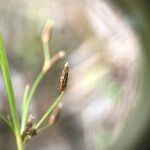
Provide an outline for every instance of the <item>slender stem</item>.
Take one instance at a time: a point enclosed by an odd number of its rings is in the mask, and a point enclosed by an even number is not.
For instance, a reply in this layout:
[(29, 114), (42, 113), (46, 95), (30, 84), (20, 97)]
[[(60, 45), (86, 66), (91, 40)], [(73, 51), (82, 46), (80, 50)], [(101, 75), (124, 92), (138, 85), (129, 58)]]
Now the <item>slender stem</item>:
[(12, 120), (10, 116), (7, 116), (8, 121), (13, 132), (14, 132), (14, 128)]
[[(23, 119), (25, 114), (25, 108), (27, 103), (27, 99), (29, 90), (29, 85), (26, 85), (24, 92), (23, 99), (22, 112), (22, 121), (23, 123)], [(23, 124), (21, 124), (21, 134), (23, 131)]]
[(29, 85), (27, 84), (25, 88), (23, 98), (23, 102), (22, 109), (24, 109), (26, 105), (26, 101), (28, 96), (29, 89)]
[(44, 131), (50, 127), (51, 127), (51, 124), (48, 124), (42, 127), (37, 130), (37, 134), (38, 134)]
[[(65, 53), (62, 51), (59, 52), (52, 57), (51, 59), (46, 62), (46, 60), (43, 66), (42, 70), (38, 76), (33, 84), (33, 85), (30, 92), (29, 92), (27, 97), (25, 106), (24, 111), (22, 118), (21, 131), (21, 133), (24, 131), (27, 118), (27, 116), (30, 104), (37, 88), (39, 84), (47, 72), (51, 69), (52, 69), (52, 66), (60, 59), (64, 57)], [(49, 56), (48, 56), (46, 57), (51, 57)], [(46, 64), (47, 64), (48, 64), (47, 66)], [(46, 66), (45, 68), (45, 64)]]
[(0, 54), (1, 66), (3, 74), (6, 87), (7, 91), (9, 104), (12, 117), (14, 128), (14, 130), (16, 138), (17, 146), (19, 150), (23, 150), (23, 146), (20, 132), (20, 128), (18, 116), (16, 105), (16, 103), (13, 90), (11, 78), (9, 70), (9, 67), (7, 58), (4, 46), (4, 43), (2, 38), (0, 35)]
[(60, 102), (61, 97), (63, 96), (64, 92), (61, 92), (61, 94), (59, 96), (55, 101), (49, 108), (39, 121), (36, 125), (35, 128), (38, 129), (39, 127), (48, 116), (55, 108)]
[(44, 57), (44, 61), (46, 62), (50, 60), (49, 46), (48, 43), (43, 43)]
[(44, 72), (40, 72), (40, 73), (36, 79), (31, 89), (31, 91), (30, 91), (26, 101), (26, 104), (24, 110), (23, 117), (22, 117), (21, 132), (23, 132), (24, 131), (27, 118), (27, 116), (30, 104), (36, 90), (40, 82), (44, 76), (46, 74)]
[(4, 115), (0, 114), (0, 120), (4, 121), (7, 126), (8, 126), (14, 133), (13, 128), (9, 121)]

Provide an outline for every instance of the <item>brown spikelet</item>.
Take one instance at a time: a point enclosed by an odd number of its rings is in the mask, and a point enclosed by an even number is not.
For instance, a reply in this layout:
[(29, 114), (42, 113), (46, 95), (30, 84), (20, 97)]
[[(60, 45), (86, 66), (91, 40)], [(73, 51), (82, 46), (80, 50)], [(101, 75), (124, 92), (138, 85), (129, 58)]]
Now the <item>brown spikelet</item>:
[(61, 75), (60, 80), (60, 90), (63, 91), (66, 89), (68, 79), (69, 67), (68, 62), (66, 62), (64, 66), (64, 68)]
[(24, 140), (27, 136), (32, 136), (30, 137), (37, 135), (37, 131), (35, 127), (34, 126), (34, 116), (32, 115), (31, 114), (28, 118), (26, 125), (26, 127), (24, 131), (23, 130), (22, 138), (23, 142)]

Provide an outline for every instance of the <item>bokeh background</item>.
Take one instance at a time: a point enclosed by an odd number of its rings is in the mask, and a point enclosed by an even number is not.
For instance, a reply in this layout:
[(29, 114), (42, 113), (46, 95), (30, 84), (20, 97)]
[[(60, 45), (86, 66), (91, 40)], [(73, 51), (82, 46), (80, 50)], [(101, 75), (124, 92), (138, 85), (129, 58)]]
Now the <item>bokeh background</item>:
[[(50, 52), (52, 56), (59, 51), (64, 50), (66, 54), (65, 58), (58, 62), (53, 69), (49, 72), (41, 83), (35, 95), (29, 112), (34, 115), (37, 121), (52, 102), (59, 92), (58, 88), (61, 71), (65, 62), (68, 61), (70, 65), (70, 71), (67, 90), (63, 99), (63, 108), (59, 119), (56, 124), (46, 131), (33, 138), (26, 147), (30, 150), (93, 150), (106, 149), (113, 145), (120, 137), (126, 124), (126, 120), (135, 110), (140, 97), (142, 88), (141, 83), (144, 79), (142, 78), (144, 67), (143, 47), (141, 41), (140, 31), (135, 28), (141, 20), (137, 16), (143, 17), (138, 7), (148, 5), (144, 1), (141, 5), (135, 2), (125, 1), (97, 0), (46, 0), (42, 1), (38, 0), (0, 0), (0, 31), (4, 37), (12, 75), (13, 85), (18, 106), (18, 112), (21, 114), (23, 92), (26, 84), (32, 85), (42, 66), (43, 62), (43, 50), (41, 38), (42, 31), (45, 24), (48, 19), (54, 20), (54, 26), (51, 40), (49, 43)], [(15, 150), (15, 142), (12, 134), (4, 124), (0, 122), (0, 150)], [(7, 115), (9, 114), (9, 110), (5, 88), (3, 81), (2, 72), (0, 75), (0, 112)], [(137, 121), (132, 125), (136, 128)], [(139, 134), (136, 140), (143, 135)]]

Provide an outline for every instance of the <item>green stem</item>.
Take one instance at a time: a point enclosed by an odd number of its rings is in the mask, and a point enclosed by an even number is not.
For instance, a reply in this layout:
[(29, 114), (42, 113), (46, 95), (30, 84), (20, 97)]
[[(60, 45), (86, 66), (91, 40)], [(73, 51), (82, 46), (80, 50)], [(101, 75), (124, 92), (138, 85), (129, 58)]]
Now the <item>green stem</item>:
[(64, 92), (61, 92), (61, 94), (59, 96), (55, 101), (49, 108), (39, 121), (36, 125), (35, 128), (38, 129), (39, 127), (48, 116), (55, 108), (60, 102), (61, 97), (63, 96)]
[(11, 77), (10, 75), (8, 62), (4, 46), (4, 43), (2, 38), (0, 35), (0, 61), (3, 74), (6, 88), (7, 89), (8, 99), (11, 113), (14, 127), (14, 131), (15, 133), (16, 139), (18, 150), (23, 150), (23, 146), (20, 132), (20, 128), (18, 116), (16, 105), (16, 101), (15, 101), (13, 89), (12, 84)]
[[(26, 85), (24, 92), (23, 98), (22, 111), (22, 122), (20, 123), (23, 123), (23, 119), (25, 114), (25, 108), (27, 103), (27, 99), (29, 91), (29, 85)], [(21, 124), (21, 134), (23, 132), (22, 130), (23, 126), (22, 128), (23, 124)]]
[(23, 116), (22, 117), (21, 132), (23, 132), (24, 131), (27, 118), (27, 116), (30, 104), (36, 90), (40, 82), (43, 78), (45, 74), (44, 72), (41, 72), (36, 79), (31, 89), (31, 91), (30, 91), (28, 96), (27, 97), (26, 104), (24, 110)]
[(44, 57), (45, 62), (48, 62), (50, 59), (49, 47), (48, 43), (43, 43)]
[[(29, 108), (30, 105), (33, 97), (38, 86), (40, 82), (43, 78), (47, 71), (45, 72), (41, 71), (37, 78), (36, 79), (31, 89), (31, 91), (30, 91), (28, 96), (26, 97), (25, 98), (25, 105), (22, 106), (24, 107), (23, 110), (22, 118), (21, 129), (21, 133), (23, 133), (23, 131), (24, 131), (27, 118), (27, 116)], [(48, 43), (43, 43), (44, 55), (44, 64), (48, 62), (49, 62), (50, 58), (49, 50), (49, 46)]]
[(38, 134), (44, 131), (50, 127), (51, 127), (51, 124), (48, 124), (42, 127), (37, 130), (37, 134)]
[(23, 99), (22, 111), (23, 109), (24, 111), (25, 105), (26, 107), (26, 102), (28, 95), (29, 89), (29, 85), (26, 85), (24, 92)]
[(13, 127), (10, 123), (10, 122), (4, 115), (0, 114), (0, 120), (4, 121), (4, 122), (14, 133), (13, 128)]

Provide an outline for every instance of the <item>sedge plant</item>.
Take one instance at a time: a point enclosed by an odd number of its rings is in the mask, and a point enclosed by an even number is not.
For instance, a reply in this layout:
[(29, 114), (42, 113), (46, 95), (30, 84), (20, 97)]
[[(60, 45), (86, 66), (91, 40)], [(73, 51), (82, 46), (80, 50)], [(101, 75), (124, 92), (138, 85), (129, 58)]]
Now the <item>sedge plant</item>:
[[(37, 77), (32, 85), (27, 84), (24, 91), (22, 106), (22, 110), (21, 119), (19, 119), (20, 116), (17, 111), (17, 106), (15, 98), (14, 93), (11, 76), (10, 72), (8, 59), (6, 53), (4, 43), (2, 36), (1, 34), (0, 37), (0, 64), (2, 72), (8, 97), (10, 112), (11, 113), (9, 117), (7, 117), (2, 114), (0, 114), (0, 120), (4, 121), (9, 128), (11, 129), (14, 134), (16, 141), (17, 149), (20, 150), (24, 150), (27, 143), (32, 137), (38, 134), (49, 127), (55, 123), (59, 115), (60, 110), (62, 106), (61, 101), (61, 99), (64, 94), (64, 92), (66, 88), (69, 70), (68, 63), (69, 62), (65, 63), (60, 80), (60, 93), (58, 96), (39, 120), (39, 121), (35, 123), (34, 120), (34, 116), (30, 115), (29, 116), (29, 111), (30, 105), (37, 89), (40, 83), (48, 71), (52, 69), (53, 67), (57, 62), (59, 60), (63, 58), (65, 54), (64, 51), (60, 51), (56, 54), (53, 56), (50, 55), (49, 48), (49, 42), (52, 34), (53, 22), (54, 21), (48, 20), (43, 30), (42, 37), (43, 48), (44, 56), (44, 61), (43, 66), (41, 69), (41, 71)], [(49, 122), (44, 126), (42, 125), (48, 116), (50, 116)]]

